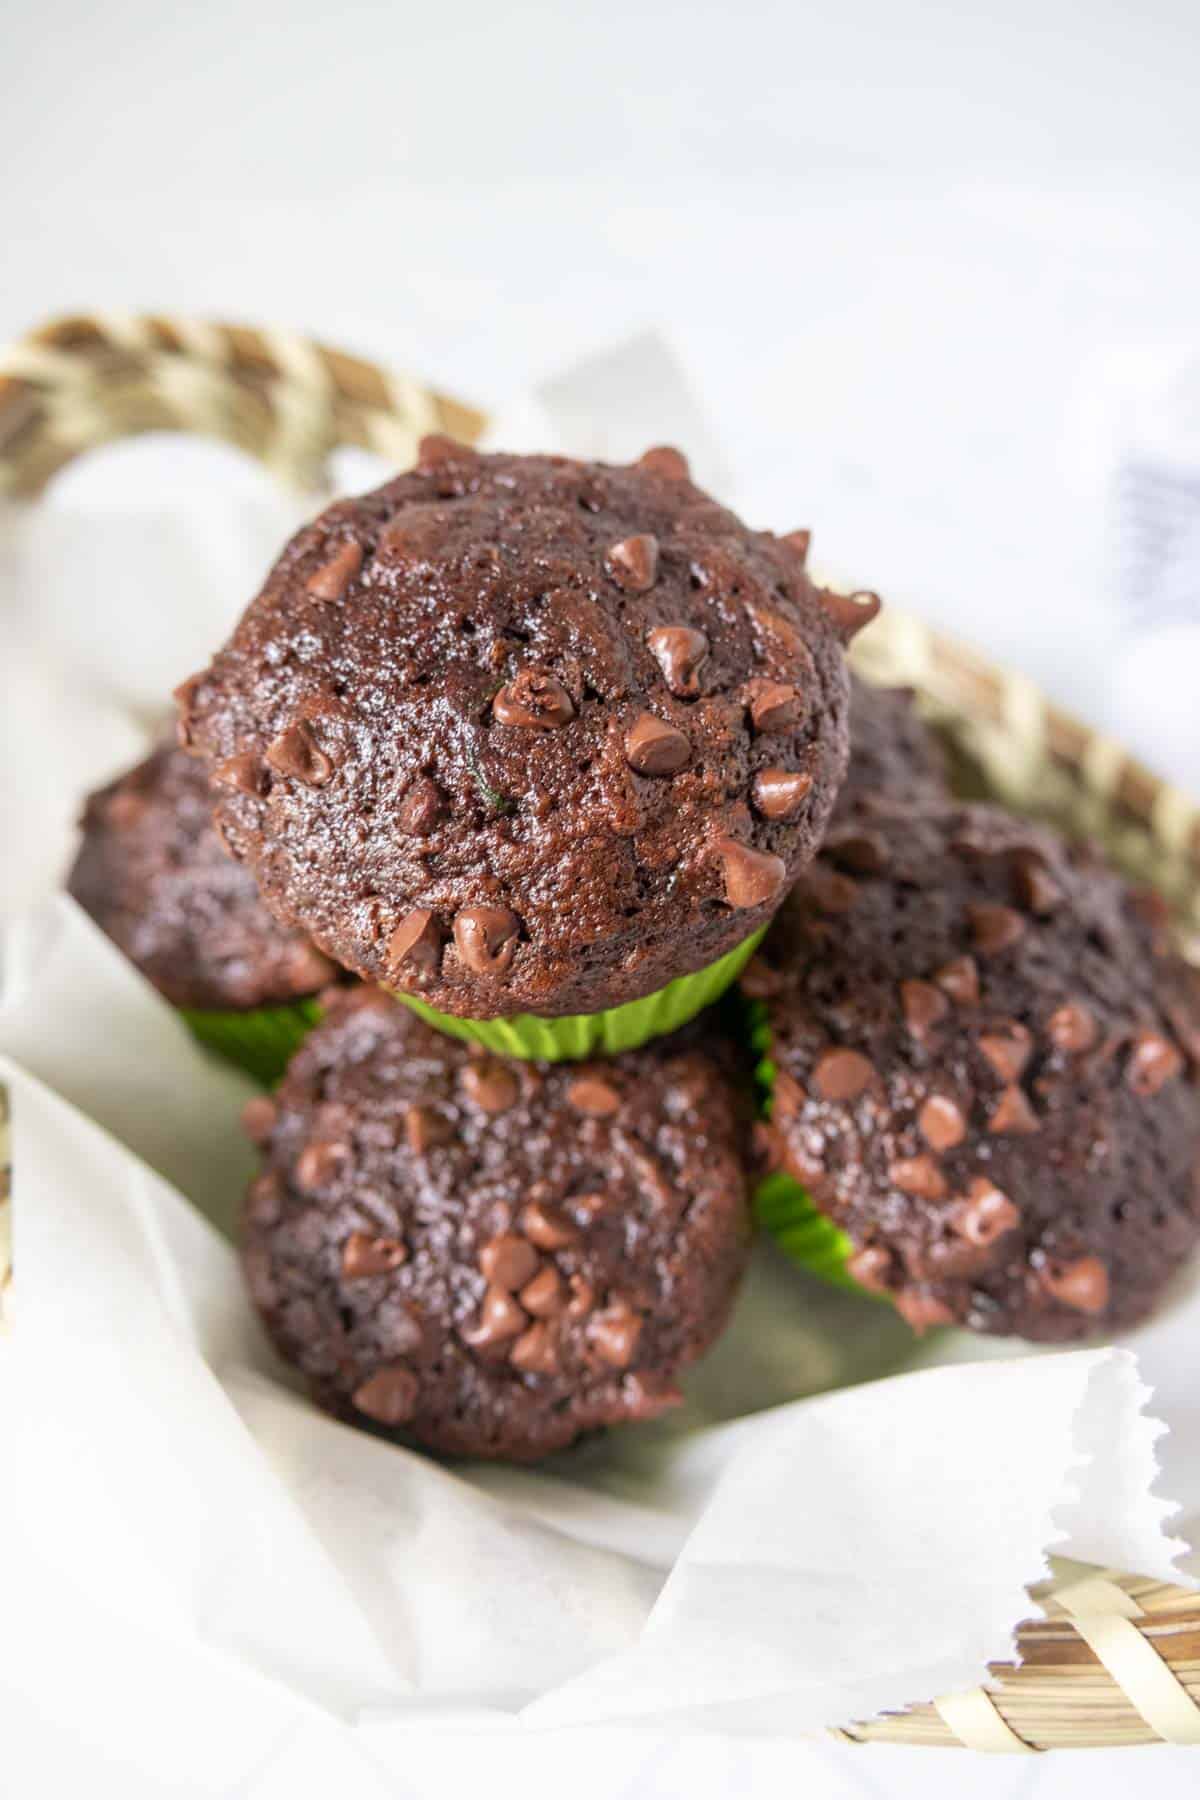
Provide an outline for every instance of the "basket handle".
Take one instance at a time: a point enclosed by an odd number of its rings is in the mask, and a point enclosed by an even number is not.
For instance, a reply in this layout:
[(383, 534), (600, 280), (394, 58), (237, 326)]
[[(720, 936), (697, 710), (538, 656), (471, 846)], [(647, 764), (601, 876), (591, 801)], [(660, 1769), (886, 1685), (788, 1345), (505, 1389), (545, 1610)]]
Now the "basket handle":
[(175, 430), (212, 436), (237, 445), (267, 465), (287, 484), (310, 490), (322, 485), (331, 452), (352, 445), (375, 452), (400, 468), (413, 462), (420, 436), (436, 432), (473, 444), (484, 430), (485, 416), (460, 401), (342, 351), (286, 330), (168, 316), (91, 313), (60, 318), (33, 331), (0, 355), (0, 495), (36, 497), (55, 473), (80, 454), (107, 442), (152, 430)]

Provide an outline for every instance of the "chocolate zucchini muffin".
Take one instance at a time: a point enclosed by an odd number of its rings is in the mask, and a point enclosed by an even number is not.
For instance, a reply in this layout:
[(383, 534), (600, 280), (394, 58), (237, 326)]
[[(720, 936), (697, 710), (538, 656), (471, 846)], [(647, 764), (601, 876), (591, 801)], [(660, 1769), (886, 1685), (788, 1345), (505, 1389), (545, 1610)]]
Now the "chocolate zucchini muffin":
[(164, 746), (87, 800), (81, 823), (83, 840), (66, 884), (72, 896), (168, 1001), (183, 1008), (244, 1010), (292, 1001), (315, 993), (332, 980), (334, 967), (300, 932), (285, 927), (261, 904), (251, 875), (229, 856), (211, 820), (212, 797), (204, 769), (178, 748)]
[(217, 820), (275, 912), (356, 973), (468, 1019), (591, 1014), (639, 999), (723, 957), (765, 924), (821, 838), (845, 766), (847, 691), (842, 642), (878, 608), (873, 595), (847, 598), (819, 591), (805, 574), (805, 537), (753, 532), (691, 484), (679, 453), (656, 449), (630, 468), (544, 457), (484, 456), (437, 438), (425, 441), (418, 466), (370, 495), (336, 504), (290, 542), (223, 650), (179, 691), (182, 741), (203, 759), (219, 792)]
[(748, 1249), (748, 1223), (740, 1156), (744, 1120), (740, 1095), (724, 1071), (722, 1046), (698, 1028), (602, 1065), (504, 1063), (432, 1030), (381, 991), (364, 988), (332, 995), (326, 1018), (296, 1055), (275, 1098), (251, 1101), (244, 1122), (264, 1153), (264, 1171), (251, 1187), (244, 1211), (244, 1264), (251, 1293), (280, 1352), (303, 1372), (318, 1403), (337, 1414), (454, 1455), (532, 1460), (598, 1427), (654, 1416), (680, 1399), (675, 1378), (712, 1343), (725, 1322)]
[(830, 826), (832, 832), (882, 806), (926, 806), (949, 802), (946, 763), (941, 746), (917, 713), (912, 689), (875, 687), (851, 673), (849, 722), (850, 754), (847, 774), (836, 800)]
[(1200, 1014), (1195, 977), (1169, 952), (1160, 911), (1087, 851), (1044, 829), (984, 806), (876, 813), (854, 842), (827, 850), (793, 891), (754, 970), (770, 1025), (775, 1076), (771, 1134), (789, 1169), (856, 1247), (848, 1270), (863, 1286), (888, 1293), (914, 1328), (958, 1321), (980, 1330), (1054, 1341), (1125, 1327), (1143, 1318), (1200, 1234), (1200, 1102), (1194, 1061), (1200, 1053)]

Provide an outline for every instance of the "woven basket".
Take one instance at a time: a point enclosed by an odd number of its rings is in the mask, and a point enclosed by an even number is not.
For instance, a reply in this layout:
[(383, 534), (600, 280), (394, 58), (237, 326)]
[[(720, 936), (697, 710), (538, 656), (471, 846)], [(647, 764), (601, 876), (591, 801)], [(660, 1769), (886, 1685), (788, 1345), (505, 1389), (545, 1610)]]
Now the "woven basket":
[[(412, 460), (419, 435), (436, 430), (473, 442), (485, 424), (479, 412), (354, 357), (284, 332), (173, 318), (96, 315), (56, 320), (0, 355), (0, 495), (35, 498), (55, 472), (83, 451), (138, 432), (166, 429), (218, 436), (252, 453), (294, 486), (318, 487), (331, 452), (343, 445), (367, 447), (401, 466)], [(1200, 1745), (1200, 1593), (1073, 1564), (1030, 1595), (1040, 1615), (1018, 1627), (1015, 1662), (991, 1665), (988, 1687), (914, 1706), (836, 1734), (857, 1743), (881, 1741), (1016, 1753), (1167, 1741)], [(1098, 834), (1122, 867), (1157, 886), (1172, 903), (1190, 949), (1200, 948), (1200, 810), (1113, 744), (1047, 704), (1029, 682), (997, 668), (890, 608), (855, 647), (860, 672), (877, 681), (909, 683), (953, 750), (964, 785), (1079, 832)], [(3, 1095), (0, 1091), (0, 1289), (6, 1276), (9, 1180)]]

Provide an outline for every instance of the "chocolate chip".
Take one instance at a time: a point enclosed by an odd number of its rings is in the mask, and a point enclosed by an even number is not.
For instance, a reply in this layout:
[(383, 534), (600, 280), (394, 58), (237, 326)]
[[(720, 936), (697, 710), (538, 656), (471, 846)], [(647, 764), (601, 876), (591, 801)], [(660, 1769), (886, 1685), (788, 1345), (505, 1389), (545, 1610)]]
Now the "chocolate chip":
[(1039, 916), (1044, 916), (1052, 912), (1061, 904), (1064, 897), (1062, 889), (1049, 873), (1040, 852), (1030, 850), (1017, 852), (1013, 860), (1013, 874), (1014, 888), (1019, 901), (1030, 911)]
[(780, 897), (786, 883), (787, 869), (782, 859), (772, 854), (757, 851), (733, 838), (725, 836), (716, 840), (714, 850), (721, 863), (725, 898), (730, 906), (736, 909), (751, 909), (771, 903)]
[(806, 565), (811, 543), (811, 531), (807, 529), (799, 529), (782, 535), (781, 541), (795, 554), (802, 566)]
[(520, 922), (515, 913), (505, 907), (475, 906), (464, 909), (457, 914), (453, 927), (454, 941), (460, 958), (474, 973), (500, 976), (508, 971), (516, 951)]
[(1000, 1079), (1006, 1083), (1018, 1082), (1032, 1056), (1033, 1042), (1031, 1033), (1016, 1020), (1006, 1020), (993, 1025), (989, 1031), (980, 1035), (977, 1041), (980, 1052)]
[(978, 1004), (980, 994), (978, 972), (974, 959), (967, 955), (952, 960), (935, 973), (933, 979), (937, 986), (957, 1004), (964, 1005)]
[(665, 1411), (683, 1403), (683, 1395), (679, 1388), (673, 1385), (651, 1385), (641, 1374), (634, 1374), (626, 1377), (622, 1384), (622, 1398), (628, 1417), (633, 1420), (646, 1421), (661, 1415)]
[(556, 729), (569, 723), (575, 716), (575, 707), (570, 695), (554, 675), (542, 669), (528, 668), (520, 671), (510, 684), (500, 689), (493, 699), (493, 716), (500, 724), (525, 728)]
[(755, 776), (752, 789), (752, 800), (757, 811), (764, 817), (773, 821), (790, 820), (798, 815), (813, 786), (812, 776), (804, 772), (772, 767), (762, 770)]
[(281, 1176), (275, 1171), (267, 1171), (252, 1182), (247, 1193), (247, 1216), (251, 1223), (267, 1226), (275, 1224), (283, 1214), (284, 1188)]
[(1038, 1270), (1039, 1281), (1047, 1292), (1065, 1306), (1090, 1315), (1098, 1315), (1106, 1309), (1109, 1298), (1109, 1276), (1105, 1264), (1096, 1256), (1086, 1256), (1064, 1265), (1048, 1259)]
[(414, 1155), (423, 1156), (430, 1148), (449, 1142), (454, 1134), (449, 1119), (434, 1109), (426, 1106), (414, 1105), (406, 1108), (404, 1116), (405, 1137), (409, 1148)]
[(566, 1303), (565, 1289), (561, 1276), (552, 1264), (546, 1264), (520, 1290), (519, 1299), (526, 1311), (536, 1318), (553, 1317), (562, 1311)]
[(804, 891), (819, 911), (826, 914), (837, 915), (850, 912), (859, 897), (859, 886), (854, 880), (821, 863), (810, 866), (804, 880)]
[(1136, 1031), (1132, 1036), (1130, 1053), (1125, 1070), (1126, 1083), (1135, 1094), (1145, 1097), (1153, 1096), (1168, 1082), (1181, 1074), (1184, 1067), (1184, 1059), (1178, 1047), (1162, 1034), (1143, 1028)]
[(443, 813), (443, 796), (436, 783), (429, 776), (421, 775), (416, 778), (407, 791), (397, 812), (397, 823), (401, 832), (411, 836), (424, 837), (434, 829)]
[(443, 433), (427, 433), (419, 440), (417, 466), (421, 470), (433, 470), (448, 462), (453, 462), (473, 455), (469, 448)]
[(493, 1286), (506, 1292), (512, 1292), (522, 1287), (537, 1274), (540, 1258), (528, 1239), (510, 1232), (493, 1238), (482, 1247), (479, 1256), (480, 1267), (487, 1281)]
[(327, 601), (337, 601), (343, 598), (353, 579), (360, 571), (363, 560), (363, 547), (352, 540), (341, 544), (329, 559), (310, 576), (305, 584), (306, 590), (312, 596)]
[(1024, 934), (1027, 925), (1021, 915), (1011, 908), (991, 903), (973, 903), (968, 906), (967, 911), (975, 944), (978, 950), (985, 955), (994, 955), (1012, 947)]
[(812, 1070), (812, 1083), (819, 1096), (826, 1101), (841, 1102), (852, 1100), (864, 1092), (875, 1076), (874, 1066), (865, 1055), (848, 1048), (834, 1048), (823, 1052)]
[(862, 590), (846, 595), (826, 589), (816, 588), (815, 596), (830, 618), (844, 645), (876, 617), (881, 609), (881, 600), (875, 592)]
[(847, 1262), (846, 1269), (851, 1278), (869, 1292), (882, 1293), (887, 1291), (888, 1286), (887, 1277), (893, 1265), (892, 1254), (883, 1246), (869, 1245), (857, 1251)]
[(703, 631), (685, 626), (668, 625), (653, 628), (646, 634), (648, 647), (658, 663), (670, 692), (679, 697), (693, 697), (699, 693), (699, 671), (709, 652), (709, 641)]
[(216, 767), (211, 778), (214, 784), (256, 798), (262, 797), (269, 790), (269, 779), (258, 757), (251, 753), (242, 753), (228, 758)]
[(351, 1232), (343, 1248), (341, 1267), (342, 1277), (348, 1281), (375, 1277), (392, 1271), (407, 1261), (407, 1248), (399, 1239), (375, 1236), (359, 1231)]
[(1055, 1048), (1067, 1055), (1082, 1054), (1097, 1042), (1099, 1028), (1093, 1015), (1087, 1007), (1080, 1002), (1067, 1002), (1055, 1010), (1046, 1023), (1047, 1034)]
[(616, 1301), (594, 1314), (588, 1328), (589, 1341), (602, 1361), (614, 1368), (626, 1368), (632, 1360), (643, 1325), (643, 1319), (625, 1301)]
[(1019, 1086), (1011, 1085), (1003, 1089), (989, 1117), (988, 1130), (993, 1135), (1030, 1135), (1040, 1131), (1040, 1123), (1025, 1093)]
[(901, 1002), (908, 1031), (917, 1039), (924, 1039), (930, 1032), (949, 1012), (949, 1001), (939, 988), (924, 980), (910, 979), (900, 983)]
[(599, 1118), (610, 1117), (620, 1109), (621, 1095), (615, 1087), (596, 1076), (578, 1076), (568, 1086), (566, 1092), (567, 1102), (573, 1109), (590, 1117)]
[(568, 1284), (571, 1297), (567, 1307), (567, 1317), (574, 1319), (585, 1317), (593, 1309), (595, 1294), (592, 1285), (585, 1276), (574, 1272), (569, 1278)]
[(256, 1095), (247, 1101), (243, 1107), (240, 1115), (242, 1128), (254, 1144), (263, 1146), (270, 1138), (278, 1117), (278, 1110), (274, 1101), (265, 1095)]
[(561, 1208), (544, 1202), (529, 1202), (522, 1211), (519, 1221), (520, 1227), (532, 1244), (545, 1251), (557, 1251), (578, 1241), (579, 1231)]
[(486, 1349), (517, 1335), (528, 1326), (528, 1317), (510, 1293), (498, 1287), (490, 1286), (485, 1293), (478, 1322), (461, 1333), (464, 1341), (474, 1348)]
[(627, 592), (643, 593), (653, 588), (657, 578), (659, 547), (657, 538), (649, 534), (638, 534), (612, 544), (607, 553), (607, 567), (611, 578), (618, 587)]
[(936, 1094), (930, 1096), (919, 1109), (917, 1123), (922, 1136), (934, 1151), (943, 1152), (961, 1143), (967, 1135), (967, 1120), (961, 1107), (946, 1095)]
[(431, 971), (436, 970), (440, 961), (443, 941), (441, 929), (432, 911), (425, 909), (415, 909), (407, 913), (390, 935), (387, 942), (386, 955), (389, 969), (399, 971), (408, 963), (414, 968)]
[(626, 760), (635, 771), (648, 777), (674, 774), (684, 767), (691, 755), (691, 746), (687, 737), (674, 727), (650, 713), (644, 711), (625, 734), (624, 745)]
[(741, 691), (742, 699), (748, 710), (755, 731), (761, 733), (791, 731), (800, 724), (803, 714), (801, 694), (794, 686), (756, 676), (745, 683)]
[(886, 844), (876, 833), (856, 832), (826, 839), (822, 850), (837, 866), (848, 869), (857, 874), (872, 875), (882, 872), (889, 860)]
[(959, 1235), (978, 1247), (988, 1247), (1000, 1237), (1019, 1223), (1020, 1216), (1017, 1208), (1009, 1198), (985, 1177), (973, 1177), (969, 1184), (967, 1197), (957, 1204), (953, 1218), (953, 1228)]
[(295, 1164), (294, 1182), (303, 1192), (316, 1193), (333, 1181), (350, 1159), (350, 1150), (346, 1144), (333, 1141), (318, 1141), (307, 1145), (301, 1152)]
[(653, 446), (638, 459), (638, 466), (669, 480), (684, 481), (690, 479), (690, 469), (686, 458), (678, 449), (668, 446)]
[(311, 726), (307, 720), (300, 720), (290, 726), (272, 742), (266, 752), (266, 760), (278, 773), (293, 778), (310, 787), (321, 787), (327, 783), (333, 772), (333, 762), (315, 742)]
[(936, 1200), (944, 1197), (948, 1190), (944, 1175), (932, 1156), (921, 1154), (914, 1157), (896, 1160), (888, 1167), (888, 1178), (891, 1184), (903, 1192), (923, 1199)]
[(954, 1323), (954, 1315), (946, 1304), (935, 1296), (919, 1288), (908, 1288), (895, 1295), (894, 1302), (897, 1311), (917, 1336), (921, 1336), (932, 1327), (948, 1325)]
[(359, 1411), (385, 1425), (392, 1427), (401, 1426), (413, 1416), (419, 1389), (417, 1377), (403, 1364), (390, 1364), (378, 1370), (354, 1391), (353, 1403)]
[(517, 1101), (519, 1094), (519, 1082), (514, 1072), (499, 1062), (486, 1060), (467, 1065), (462, 1071), (460, 1080), (463, 1090), (479, 1109), (490, 1115), (499, 1115), (510, 1109)]
[(538, 1321), (520, 1336), (509, 1352), (509, 1362), (524, 1374), (555, 1374), (559, 1368), (559, 1359), (553, 1334), (548, 1324)]

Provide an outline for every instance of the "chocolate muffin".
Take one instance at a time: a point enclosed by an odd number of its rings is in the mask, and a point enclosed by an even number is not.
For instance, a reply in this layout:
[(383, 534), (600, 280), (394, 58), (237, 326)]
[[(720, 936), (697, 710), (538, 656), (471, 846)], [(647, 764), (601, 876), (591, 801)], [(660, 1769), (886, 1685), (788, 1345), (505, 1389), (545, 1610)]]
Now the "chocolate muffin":
[(293, 1001), (317, 992), (333, 979), (334, 967), (301, 933), (281, 925), (260, 901), (251, 875), (229, 857), (211, 820), (212, 798), (204, 768), (174, 746), (163, 746), (87, 800), (81, 822), (82, 842), (68, 878), (67, 889), (113, 942), (173, 1005), (188, 1008), (242, 1010)]
[(875, 596), (838, 597), (816, 589), (805, 572), (806, 537), (753, 532), (693, 485), (678, 452), (656, 449), (628, 468), (551, 457), (485, 456), (437, 438), (425, 441), (418, 466), (370, 495), (336, 504), (290, 542), (224, 649), (179, 691), (182, 741), (204, 759), (219, 791), (217, 817), (228, 842), (253, 870), (267, 904), (356, 973), (466, 1018), (593, 1013), (639, 998), (720, 958), (765, 923), (820, 840), (846, 763), (847, 684), (841, 641), (877, 610)]
[(266, 1161), (244, 1207), (243, 1255), (250, 1291), (281, 1354), (303, 1372), (319, 1405), (448, 1454), (525, 1460), (543, 1456), (595, 1428), (654, 1416), (680, 1399), (675, 1380), (719, 1335), (748, 1252), (748, 1223), (741, 1162), (742, 1100), (722, 1067), (720, 1046), (698, 1027), (602, 1065), (505, 1063), (433, 1030), (381, 991), (362, 988), (332, 995), (325, 1019), (294, 1058), (276, 1097), (252, 1100), (244, 1118)]
[(937, 805), (949, 801), (946, 761), (940, 744), (918, 714), (912, 689), (875, 687), (852, 672), (850, 679), (850, 755), (847, 773), (835, 803), (830, 827), (831, 831), (880, 807)]
[(1195, 1078), (1200, 1029), (1195, 978), (1169, 952), (1160, 908), (1132, 890), (1090, 850), (1069, 846), (1051, 832), (983, 806), (877, 813), (860, 833), (824, 853), (793, 892), (769, 936), (751, 985), (766, 1003), (776, 1068), (771, 1135), (788, 1168), (857, 1247), (848, 1270), (866, 1287), (887, 1292), (914, 1328), (955, 1321), (983, 1331), (1054, 1341), (1127, 1326), (1143, 1318), (1200, 1233), (1200, 1099)]

